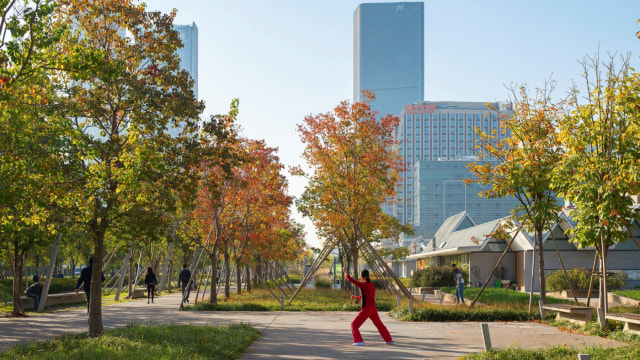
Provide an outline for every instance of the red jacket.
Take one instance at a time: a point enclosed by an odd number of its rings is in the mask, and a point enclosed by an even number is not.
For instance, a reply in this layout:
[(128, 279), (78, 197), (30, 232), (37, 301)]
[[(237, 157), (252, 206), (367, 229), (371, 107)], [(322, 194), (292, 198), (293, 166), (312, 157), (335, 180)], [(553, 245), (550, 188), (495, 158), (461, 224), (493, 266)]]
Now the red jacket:
[[(362, 281), (362, 282), (355, 280), (351, 276), (347, 274), (346, 277), (349, 281), (361, 289), (362, 293), (362, 307), (371, 307), (376, 308), (375, 299), (375, 285), (371, 282)], [(360, 298), (359, 296), (354, 298)]]

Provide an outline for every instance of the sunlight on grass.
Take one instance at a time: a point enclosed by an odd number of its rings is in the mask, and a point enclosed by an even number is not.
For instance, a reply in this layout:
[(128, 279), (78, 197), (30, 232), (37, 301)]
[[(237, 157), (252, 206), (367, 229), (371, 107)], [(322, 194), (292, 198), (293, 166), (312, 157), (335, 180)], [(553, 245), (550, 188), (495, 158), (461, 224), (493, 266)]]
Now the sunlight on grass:
[(151, 326), (131, 325), (124, 328), (109, 330), (102, 336), (94, 338), (88, 338), (86, 334), (68, 335), (40, 342), (16, 346), (0, 354), (0, 359), (154, 359), (237, 359), (245, 352), (249, 345), (260, 337), (260, 333), (248, 324), (235, 325), (216, 327), (210, 326), (176, 325)]

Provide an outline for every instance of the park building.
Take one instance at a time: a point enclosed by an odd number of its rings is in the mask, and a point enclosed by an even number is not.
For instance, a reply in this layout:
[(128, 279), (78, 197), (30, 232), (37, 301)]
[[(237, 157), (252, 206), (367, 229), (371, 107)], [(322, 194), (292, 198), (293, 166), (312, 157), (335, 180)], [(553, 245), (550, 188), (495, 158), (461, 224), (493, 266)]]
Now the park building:
[[(527, 292), (531, 290), (540, 291), (538, 273), (538, 250), (534, 246), (534, 234), (523, 230), (515, 234), (520, 223), (509, 216), (477, 224), (468, 212), (463, 211), (447, 218), (434, 235), (419, 252), (392, 264), (395, 275), (410, 277), (416, 271), (429, 266), (448, 266), (454, 262), (469, 274), (468, 286), (481, 286), (489, 280), (489, 286), (496, 286), (498, 279), (501, 286)], [(546, 275), (562, 270), (561, 260), (567, 270), (574, 269), (592, 270), (596, 253), (593, 247), (581, 247), (571, 241), (569, 230), (575, 226), (570, 211), (564, 211), (559, 214), (559, 221), (551, 225), (551, 231), (543, 232), (543, 243), (545, 270)], [(640, 264), (637, 260), (640, 251), (631, 237), (627, 241), (615, 244), (609, 248), (607, 259), (607, 271), (622, 273), (627, 277), (625, 287), (632, 288), (640, 285)], [(490, 275), (507, 246), (511, 238), (515, 239), (494, 275)], [(636, 238), (640, 237), (640, 222), (635, 218), (631, 224), (631, 231)], [(495, 235), (500, 228), (508, 239)], [(639, 205), (634, 205), (637, 211)], [(509, 221), (514, 225), (508, 226)]]

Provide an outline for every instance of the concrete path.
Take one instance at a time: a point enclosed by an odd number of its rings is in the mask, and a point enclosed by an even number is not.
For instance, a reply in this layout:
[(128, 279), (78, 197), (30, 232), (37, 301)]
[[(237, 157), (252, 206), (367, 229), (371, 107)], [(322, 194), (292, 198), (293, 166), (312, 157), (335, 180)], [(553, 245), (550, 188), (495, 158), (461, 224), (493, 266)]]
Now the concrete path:
[[(453, 359), (469, 353), (483, 351), (483, 346), (480, 323), (468, 322), (436, 322), (422, 323), (397, 321), (381, 312), (381, 317), (391, 333), (397, 345), (385, 345), (370, 321), (364, 324), (361, 331), (367, 346), (357, 347), (351, 345), (352, 339), (349, 325), (355, 314), (351, 312), (200, 312), (178, 311), (179, 293), (157, 297), (154, 304), (147, 304), (145, 299), (103, 307), (103, 321), (106, 328), (120, 327), (130, 323), (223, 325), (242, 322), (251, 324), (263, 333), (262, 338), (249, 348), (243, 359), (369, 359), (378, 358), (401, 359)], [(0, 318), (0, 350), (19, 343), (36, 341), (67, 333), (84, 332), (88, 329), (86, 308), (37, 315), (27, 318)], [(588, 345), (619, 346), (625, 344), (601, 338), (568, 333), (552, 327), (535, 323), (513, 323), (495, 322), (489, 324), (493, 348), (504, 348), (512, 344), (527, 348), (565, 344), (572, 346)]]

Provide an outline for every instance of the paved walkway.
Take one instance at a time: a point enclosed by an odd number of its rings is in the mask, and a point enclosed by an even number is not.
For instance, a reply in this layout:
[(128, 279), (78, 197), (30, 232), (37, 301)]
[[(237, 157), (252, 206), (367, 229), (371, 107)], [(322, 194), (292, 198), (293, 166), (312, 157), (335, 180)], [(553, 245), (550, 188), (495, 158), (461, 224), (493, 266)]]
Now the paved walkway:
[[(349, 325), (355, 314), (351, 312), (200, 312), (178, 311), (179, 293), (158, 297), (154, 304), (147, 304), (145, 299), (103, 307), (103, 322), (106, 328), (120, 327), (133, 322), (152, 324), (183, 324), (222, 325), (242, 322), (251, 324), (263, 333), (262, 338), (249, 348), (243, 359), (367, 359), (378, 358), (401, 359), (453, 359), (466, 354), (484, 350), (479, 322), (434, 322), (422, 323), (397, 321), (381, 312), (381, 317), (393, 336), (396, 346), (385, 345), (371, 322), (367, 321), (361, 329), (367, 347), (351, 347), (352, 339)], [(42, 314), (27, 318), (0, 318), (0, 349), (20, 343), (36, 341), (66, 333), (87, 332), (87, 320), (86, 307), (81, 309)], [(588, 345), (619, 346), (624, 344), (606, 339), (563, 332), (553, 327), (535, 323), (513, 323), (495, 322), (489, 324), (493, 348), (504, 348), (512, 344), (527, 348), (565, 344), (573, 346)]]

